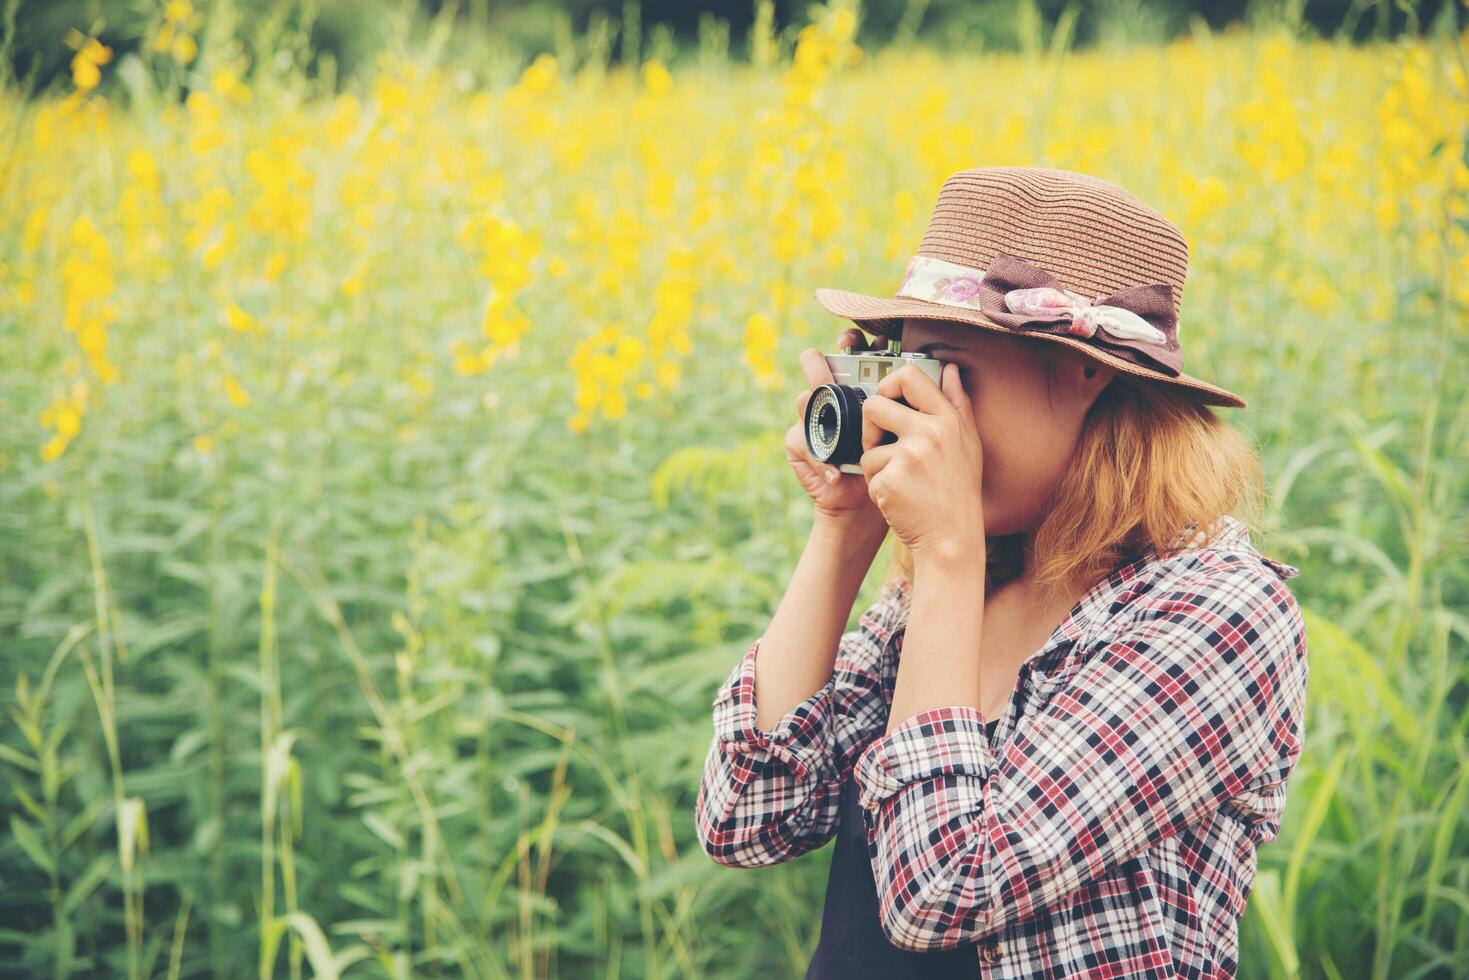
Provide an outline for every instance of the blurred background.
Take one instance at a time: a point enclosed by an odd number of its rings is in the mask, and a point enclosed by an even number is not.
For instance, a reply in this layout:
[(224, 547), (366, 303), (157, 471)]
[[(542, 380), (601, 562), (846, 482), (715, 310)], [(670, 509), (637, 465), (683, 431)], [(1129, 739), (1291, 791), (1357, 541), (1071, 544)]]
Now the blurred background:
[[(452, 30), (445, 47), (468, 60), (478, 79), (497, 61), (501, 72), (542, 50), (566, 55), (580, 41), (599, 58), (634, 67), (647, 55), (648, 31), (656, 32), (660, 53), (676, 61), (691, 56), (702, 41), (717, 42), (736, 58), (748, 59), (760, 4), (751, 0), (619, 2), (599, 0), (426, 0), (232, 0), (225, 4), (190, 4), (209, 14), (211, 36), (228, 32), (256, 61), (278, 56), (286, 32), (296, 36), (304, 72), (342, 80), (371, 65), (375, 54), (435, 21)], [(1047, 0), (1023, 4), (1010, 0), (870, 0), (862, 4), (854, 41), (866, 49), (912, 40), (941, 51), (1016, 50), (1048, 33), (1063, 14), (1075, 21), (1066, 32), (1067, 44), (1083, 48), (1111, 38), (1158, 44), (1188, 31), (1195, 24), (1217, 32), (1231, 24), (1283, 19), (1301, 35), (1361, 42), (1454, 31), (1464, 18), (1451, 0), (1417, 3), (1364, 0), (1277, 0), (1265, 3), (1235, 0), (1191, 4), (1170, 0), (1108, 0), (1084, 3)], [(92, 28), (116, 53), (135, 52), (156, 41), (154, 29), (165, 0), (23, 0), (14, 4), (13, 64), (43, 87), (65, 72), (70, 52), (56, 42), (68, 28)], [(811, 19), (810, 4), (783, 0), (768, 4), (769, 27), (790, 37)], [(165, 34), (165, 44), (186, 35), (185, 31)]]
[[(816, 940), (830, 847), (779, 868), (738, 872), (714, 866), (695, 841), (693, 807), (717, 686), (768, 622), (810, 526), (810, 506), (783, 459), (803, 347), (831, 348), (843, 325), (814, 304), (817, 285), (892, 294), (945, 176), (966, 167), (1023, 164), (1079, 169), (1122, 184), (1176, 222), (1192, 245), (1184, 318), (1192, 372), (1246, 395), (1251, 407), (1225, 414), (1258, 445), (1271, 485), (1257, 547), (1304, 570), (1290, 585), (1306, 612), (1312, 669), (1306, 741), (1279, 839), (1264, 847), (1240, 938), (1243, 977), (1445, 977), (1469, 975), (1469, 406), (1464, 383), (1469, 345), (1469, 46), (1463, 2), (1057, 3), (1032, 0), (687, 4), (0, 0), (0, 934), (0, 975), (20, 977), (739, 977), (800, 975)], [(882, 554), (852, 615), (875, 600)]]

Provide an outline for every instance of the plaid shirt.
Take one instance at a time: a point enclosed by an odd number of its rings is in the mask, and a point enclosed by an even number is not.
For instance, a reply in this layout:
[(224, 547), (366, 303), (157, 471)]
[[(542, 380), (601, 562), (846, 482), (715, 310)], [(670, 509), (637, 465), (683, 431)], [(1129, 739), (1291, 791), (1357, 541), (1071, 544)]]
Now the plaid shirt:
[(841, 639), (831, 680), (766, 732), (755, 727), (755, 640), (720, 688), (712, 704), (715, 731), (696, 800), (696, 826), (705, 852), (722, 865), (748, 867), (776, 864), (824, 845), (836, 832), (843, 779), (857, 780), (885, 935), (896, 947), (918, 951), (974, 945), (979, 975), (999, 978), (1085, 974), (1094, 977), (1227, 977), (1237, 971), (1238, 925), (1256, 874), (1256, 847), (1277, 837), (1289, 777), (1301, 752), (1308, 667), (1304, 623), (1286, 581), (1300, 570), (1262, 555), (1249, 543), (1245, 524), (1226, 515), (1222, 534), (1204, 547), (1190, 546), (1165, 560), (1150, 552), (1095, 584), (1023, 667), (991, 743), (980, 710), (963, 704), (926, 710), (885, 734), (912, 586), (901, 578), (884, 586), (881, 597)]

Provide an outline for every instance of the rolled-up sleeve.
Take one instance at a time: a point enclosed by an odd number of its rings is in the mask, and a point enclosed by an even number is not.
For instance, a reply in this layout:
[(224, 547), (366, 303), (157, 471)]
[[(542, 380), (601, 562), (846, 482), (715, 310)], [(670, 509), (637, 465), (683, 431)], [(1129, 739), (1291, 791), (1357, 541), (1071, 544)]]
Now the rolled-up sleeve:
[(794, 707), (769, 731), (760, 730), (756, 725), (755, 668), (762, 638), (753, 642), (730, 676), (721, 687), (713, 704), (715, 740), (724, 744), (728, 754), (749, 758), (754, 754), (767, 754), (783, 760), (798, 775), (817, 774), (828, 777), (832, 761), (829, 736), (832, 707), (832, 684), (828, 684)]
[(886, 706), (883, 690), (884, 659), (910, 587), (901, 577), (885, 584), (879, 599), (860, 616), (858, 628), (842, 635), (829, 683), (791, 709), (767, 732), (756, 725), (755, 668), (763, 637), (753, 642), (717, 691), (712, 704), (714, 735), (706, 757), (696, 804), (697, 829), (704, 851), (718, 863), (734, 866), (760, 866), (778, 863), (821, 846), (834, 835), (840, 815), (841, 778), (850, 773), (856, 754), (885, 724)]
[(1063, 901), (1085, 885), (1221, 805), (1273, 765), (1299, 756), (1307, 672), (1304, 625), (1295, 599), (1277, 575), (1261, 563), (1233, 558), (1179, 574), (1140, 594), (1027, 722), (998, 757), (990, 750), (980, 710), (961, 705), (929, 709), (873, 740), (856, 762), (855, 775), (864, 812), (884, 931), (895, 945), (912, 950), (946, 949), (972, 942)]

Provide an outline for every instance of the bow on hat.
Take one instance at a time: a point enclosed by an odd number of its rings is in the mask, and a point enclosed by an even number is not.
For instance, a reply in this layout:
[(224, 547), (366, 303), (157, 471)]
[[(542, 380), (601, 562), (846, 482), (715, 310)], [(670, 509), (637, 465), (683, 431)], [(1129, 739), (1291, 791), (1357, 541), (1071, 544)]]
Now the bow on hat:
[(898, 294), (953, 306), (980, 310), (995, 324), (1019, 332), (1038, 332), (1081, 337), (1100, 349), (1135, 364), (1175, 377), (1182, 373), (1182, 357), (1177, 340), (1171, 284), (1157, 283), (1132, 286), (1092, 298), (1064, 287), (1052, 274), (1014, 255), (997, 254), (986, 270), (969, 269), (931, 256), (914, 256)]

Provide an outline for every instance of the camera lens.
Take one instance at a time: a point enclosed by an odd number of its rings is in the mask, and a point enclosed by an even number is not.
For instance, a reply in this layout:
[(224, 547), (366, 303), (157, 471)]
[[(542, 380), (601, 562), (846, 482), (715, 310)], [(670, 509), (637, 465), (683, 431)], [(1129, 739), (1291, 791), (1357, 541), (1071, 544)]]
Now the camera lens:
[(862, 455), (861, 437), (862, 427), (861, 406), (867, 395), (860, 387), (832, 383), (821, 385), (814, 389), (806, 407), (805, 420), (806, 442), (814, 460), (834, 465), (855, 464)]

